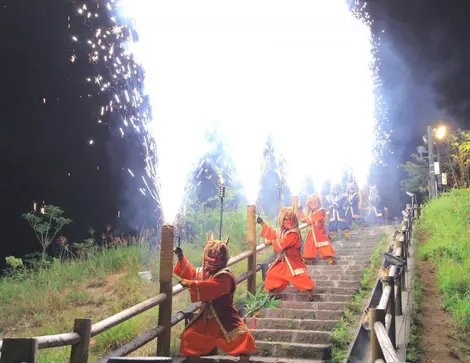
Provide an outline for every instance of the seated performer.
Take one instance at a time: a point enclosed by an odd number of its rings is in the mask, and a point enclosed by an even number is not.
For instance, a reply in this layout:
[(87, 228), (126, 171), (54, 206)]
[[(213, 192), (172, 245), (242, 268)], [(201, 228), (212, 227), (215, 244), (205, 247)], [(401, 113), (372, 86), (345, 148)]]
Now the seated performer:
[(233, 273), (226, 267), (229, 259), (228, 244), (229, 238), (225, 241), (214, 240), (208, 236), (203, 258), (203, 266), (195, 269), (183, 254), (181, 248), (176, 248), (174, 253), (178, 256), (178, 261), (173, 272), (182, 279), (181, 284), (189, 289), (192, 302), (201, 302), (201, 307), (199, 311), (186, 327), (181, 338), (180, 354), (195, 362), (200, 361), (200, 356), (209, 354), (217, 347), (229, 355), (240, 356), (240, 362), (248, 362), (250, 353), (256, 352), (256, 347), (254, 339), (233, 304), (234, 293), (236, 289), (236, 282)]
[(329, 221), (328, 228), (331, 240), (333, 241), (336, 239), (336, 235), (338, 230), (342, 230), (347, 241), (350, 235), (349, 228), (345, 222), (344, 215), (344, 210), (345, 196), (341, 195), (341, 188), (339, 184), (333, 184), (331, 188), (331, 193), (328, 199), (329, 204), (328, 208), (330, 209), (329, 214)]
[(310, 225), (311, 227), (308, 232), (304, 245), (303, 256), (304, 260), (310, 261), (317, 258), (317, 249), (321, 258), (328, 258), (328, 264), (333, 264), (335, 252), (330, 242), (325, 228), (326, 212), (321, 206), (320, 198), (316, 195), (311, 195), (306, 202), (307, 212), (305, 217), (301, 208), (299, 212), (299, 220)]
[(358, 193), (358, 189), (355, 183), (350, 183), (347, 187), (347, 200), (345, 204), (346, 205), (345, 210), (345, 221), (349, 226), (351, 230), (353, 223), (363, 227), (363, 221), (360, 215), (360, 211), (359, 207), (360, 197)]
[(383, 213), (382, 213), (380, 197), (376, 186), (374, 185), (370, 187), (368, 199), (368, 211), (367, 220), (370, 225), (378, 225), (383, 224)]
[(262, 225), (260, 236), (266, 239), (265, 244), (273, 246), (275, 251), (278, 255), (267, 272), (264, 284), (265, 290), (270, 292), (272, 297), (276, 297), (278, 293), (283, 292), (290, 282), (298, 290), (307, 292), (310, 301), (314, 300), (313, 292), (315, 284), (308, 274), (306, 266), (301, 256), (300, 250), (301, 246), (301, 240), (300, 231), (298, 227), (298, 220), (293, 208), (281, 208), (278, 218), (278, 222), (280, 227), (278, 230), (272, 228), (259, 217), (257, 219), (257, 223)]

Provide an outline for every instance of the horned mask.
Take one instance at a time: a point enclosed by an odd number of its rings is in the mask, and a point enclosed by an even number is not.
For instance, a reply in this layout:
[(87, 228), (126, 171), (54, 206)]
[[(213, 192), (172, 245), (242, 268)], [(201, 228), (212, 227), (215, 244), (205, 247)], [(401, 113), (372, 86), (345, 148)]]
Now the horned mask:
[(206, 237), (206, 245), (204, 250), (203, 263), (203, 269), (209, 273), (214, 273), (226, 267), (229, 259), (228, 242), (229, 244), (230, 236), (225, 241), (215, 240), (212, 234), (211, 235), (207, 234)]

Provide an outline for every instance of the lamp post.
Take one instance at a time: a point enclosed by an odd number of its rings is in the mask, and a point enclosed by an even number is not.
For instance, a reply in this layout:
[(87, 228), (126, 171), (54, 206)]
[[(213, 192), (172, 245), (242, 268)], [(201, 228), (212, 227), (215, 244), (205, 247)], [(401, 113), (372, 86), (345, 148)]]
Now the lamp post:
[(219, 192), (220, 202), (220, 216), (219, 235), (219, 240), (223, 239), (222, 238), (222, 234), (223, 216), (223, 210), (224, 204), (225, 190), (226, 188), (224, 184), (224, 180), (223, 176), (220, 176)]
[(429, 182), (429, 190), (430, 198), (433, 199), (437, 197), (436, 188), (436, 179), (434, 171), (434, 165), (433, 142), (433, 130), (431, 125), (427, 125), (427, 138), (429, 169), (429, 177), (430, 175)]

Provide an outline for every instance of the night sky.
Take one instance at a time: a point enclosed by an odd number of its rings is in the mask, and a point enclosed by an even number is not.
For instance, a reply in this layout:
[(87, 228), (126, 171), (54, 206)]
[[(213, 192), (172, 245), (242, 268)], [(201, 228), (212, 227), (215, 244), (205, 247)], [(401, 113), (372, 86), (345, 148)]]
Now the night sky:
[[(53, 0), (4, 0), (0, 8), (1, 48), (0, 86), (1, 94), (0, 153), (1, 161), (0, 184), (2, 206), (1, 230), (3, 234), (0, 251), (0, 268), (8, 255), (21, 256), (39, 246), (27, 224), (20, 216), (31, 208), (33, 200), (58, 205), (75, 221), (64, 233), (75, 242), (85, 238), (90, 224), (100, 232), (109, 223), (118, 231), (127, 232), (142, 223), (152, 223), (153, 200), (138, 193), (139, 183), (126, 172), (129, 167), (138, 172), (145, 166), (139, 141), (130, 137), (123, 140), (115, 129), (98, 124), (96, 113), (103, 101), (96, 97), (88, 97), (91, 91), (84, 81), (86, 69), (70, 66), (70, 38), (67, 28), (67, 17), (73, 13), (73, 4), (67, 1)], [(393, 131), (391, 147), (393, 154), (386, 155), (387, 168), (374, 168), (371, 181), (378, 183), (386, 205), (396, 212), (406, 199), (397, 185), (402, 176), (397, 167), (419, 144), (427, 123), (440, 118), (451, 120), (464, 129), (469, 127), (470, 102), (470, 88), (467, 14), (462, 1), (426, 0), (399, 1), (379, 0), (370, 2), (370, 14), (375, 21), (373, 31), (384, 30), (378, 55), (382, 60), (380, 71), (390, 127)], [(120, 210), (122, 219), (116, 218)]]

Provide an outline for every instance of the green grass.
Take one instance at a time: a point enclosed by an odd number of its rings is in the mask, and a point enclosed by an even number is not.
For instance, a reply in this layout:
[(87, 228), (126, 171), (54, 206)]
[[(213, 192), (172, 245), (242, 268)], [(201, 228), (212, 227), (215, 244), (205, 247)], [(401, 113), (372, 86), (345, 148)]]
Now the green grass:
[[(441, 306), (453, 317), (456, 324), (455, 336), (467, 342), (470, 337), (470, 205), (470, 189), (458, 189), (441, 195), (439, 199), (430, 201), (423, 209), (415, 229), (415, 235), (418, 241), (417, 250), (418, 259), (431, 262), (436, 266), (437, 282), (441, 297)], [(414, 359), (419, 352), (419, 343), (417, 339), (411, 346)], [(470, 348), (462, 346), (462, 353), (470, 355)], [(419, 329), (419, 313), (415, 322), (415, 327), (417, 334)], [(419, 311), (419, 299), (415, 303), (417, 311)], [(421, 298), (419, 290), (417, 296)]]
[[(415, 267), (413, 272), (413, 290), (412, 311), (410, 332), (409, 339), (407, 347), (407, 362), (412, 363), (419, 363), (422, 350), (419, 337), (420, 331), (421, 311), (420, 307), (422, 296), (422, 290), (421, 277), (419, 271), (417, 267)], [(415, 266), (420, 262), (415, 259)]]
[(359, 324), (361, 315), (366, 303), (366, 299), (370, 297), (372, 291), (375, 286), (379, 270), (383, 263), (383, 254), (388, 248), (391, 241), (389, 236), (386, 234), (381, 237), (379, 242), (372, 252), (371, 257), (371, 265), (365, 269), (362, 275), (360, 284), (361, 288), (354, 296), (352, 301), (347, 304), (345, 308), (343, 317), (338, 322), (337, 327), (333, 330), (331, 339), (332, 347), (332, 358), (327, 362), (334, 363), (342, 363), (346, 357), (347, 352), (349, 345), (354, 338), (354, 334)]
[(416, 228), (416, 236), (418, 240), (418, 256), (425, 260), (429, 260), (437, 266), (437, 279), (442, 298), (442, 306), (455, 318), (463, 332), (470, 333), (470, 205), (470, 189), (454, 190), (429, 203), (424, 207)]

